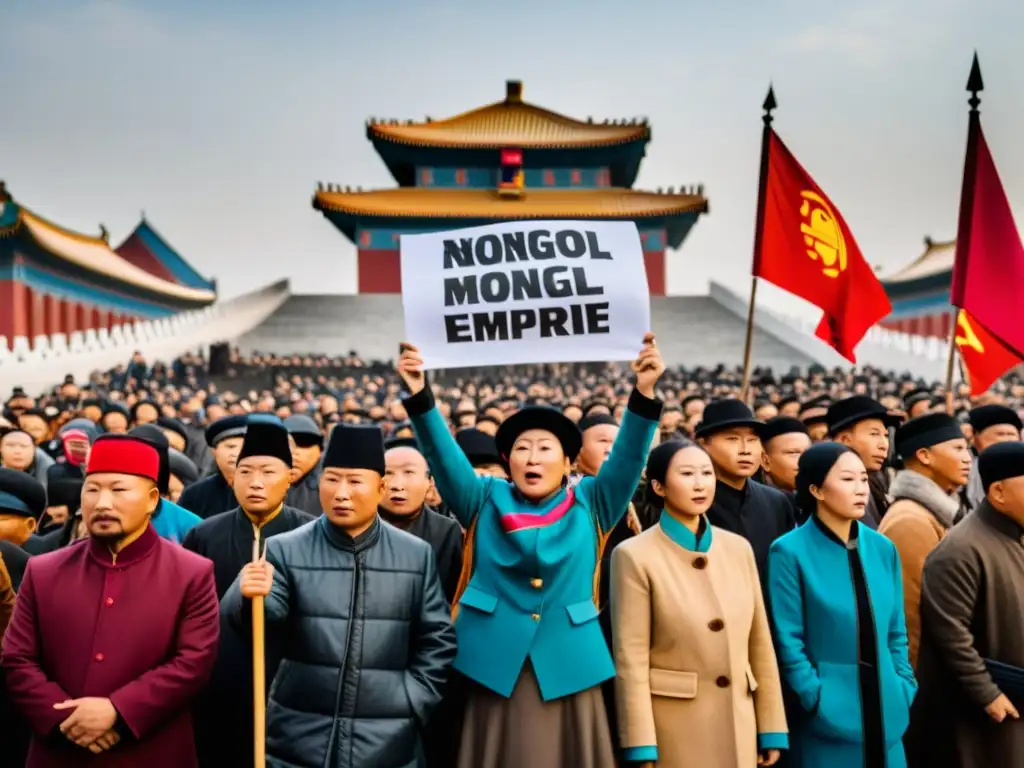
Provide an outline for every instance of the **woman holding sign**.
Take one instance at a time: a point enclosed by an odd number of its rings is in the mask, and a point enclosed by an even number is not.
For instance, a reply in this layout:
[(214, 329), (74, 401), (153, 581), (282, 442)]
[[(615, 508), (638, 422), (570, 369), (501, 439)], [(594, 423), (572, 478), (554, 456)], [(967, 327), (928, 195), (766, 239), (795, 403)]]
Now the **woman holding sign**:
[(443, 498), (468, 532), (466, 556), (454, 607), (458, 645), (455, 668), (471, 681), (459, 753), (459, 768), (612, 768), (615, 764), (600, 684), (614, 676), (614, 666), (599, 623), (595, 592), (601, 553), (608, 534), (625, 513), (640, 478), (662, 409), (653, 389), (665, 368), (653, 335), (648, 333), (632, 366), (637, 380), (611, 454), (595, 477), (587, 477), (568, 490), (567, 477), (581, 446), (581, 435), (575, 424), (553, 408), (527, 407), (508, 418), (495, 435), (499, 452), (510, 468), (511, 480), (478, 476), (455, 442), (427, 387), (418, 349), (405, 344), (397, 368), (411, 393), (404, 404)]

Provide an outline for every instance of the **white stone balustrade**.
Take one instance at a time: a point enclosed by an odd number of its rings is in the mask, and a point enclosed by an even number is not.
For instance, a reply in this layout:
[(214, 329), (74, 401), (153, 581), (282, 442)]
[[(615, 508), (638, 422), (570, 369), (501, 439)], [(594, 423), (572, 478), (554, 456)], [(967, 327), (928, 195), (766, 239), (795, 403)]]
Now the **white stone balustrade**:
[[(915, 377), (933, 381), (941, 381), (945, 378), (948, 359), (948, 342), (942, 339), (914, 336), (876, 326), (870, 329), (855, 351), (858, 365), (909, 373)], [(849, 363), (815, 336), (818, 323), (817, 319), (777, 311), (759, 304), (755, 313), (755, 324), (762, 330), (810, 356), (822, 365), (829, 367), (849, 367)], [(717, 283), (711, 283), (711, 297), (745, 320), (749, 303), (748, 299)], [(754, 365), (758, 362), (756, 348), (753, 354)]]
[(290, 295), (290, 287), (286, 279), (239, 297), (198, 310), (150, 321), (130, 323), (106, 329), (75, 332), (69, 335), (38, 336), (32, 342), (26, 337), (7, 338), (0, 335), (0, 394), (7, 393), (15, 386), (23, 386), (29, 393), (38, 394), (55, 386), (69, 373), (82, 383), (96, 370), (104, 371), (128, 362), (135, 351), (139, 351), (150, 363), (160, 360), (167, 362), (189, 351), (205, 350), (208, 345), (235, 339), (258, 325), (278, 308)]

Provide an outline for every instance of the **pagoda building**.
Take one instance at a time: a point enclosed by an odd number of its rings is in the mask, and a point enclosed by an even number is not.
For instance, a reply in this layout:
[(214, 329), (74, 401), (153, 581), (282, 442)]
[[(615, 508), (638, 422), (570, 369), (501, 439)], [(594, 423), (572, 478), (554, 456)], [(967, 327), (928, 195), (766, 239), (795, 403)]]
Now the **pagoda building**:
[(926, 236), (924, 253), (908, 266), (881, 281), (893, 307), (892, 313), (879, 325), (887, 329), (918, 336), (948, 339), (952, 331), (954, 311), (950, 304), (952, 274), (955, 256), (955, 241), (936, 242)]
[(367, 136), (399, 186), (391, 189), (365, 191), (331, 184), (319, 184), (312, 203), (357, 247), (358, 293), (401, 293), (399, 239), (402, 234), (447, 230), (513, 220), (540, 219), (633, 220), (640, 230), (650, 294), (665, 295), (667, 249), (679, 249), (698, 217), (709, 209), (701, 187), (646, 191), (632, 189), (652, 133), (646, 120), (582, 121), (524, 102), (521, 82), (508, 81), (504, 100), (442, 120), (408, 121), (370, 119), (367, 124)]
[(62, 228), (15, 201), (0, 181), (0, 335), (11, 347), (16, 337), (34, 338), (111, 328), (119, 324), (165, 317), (181, 312), (203, 308), (217, 301), (216, 284), (203, 278), (143, 220), (121, 246), (112, 249), (106, 229), (101, 226), (100, 236), (89, 236)]

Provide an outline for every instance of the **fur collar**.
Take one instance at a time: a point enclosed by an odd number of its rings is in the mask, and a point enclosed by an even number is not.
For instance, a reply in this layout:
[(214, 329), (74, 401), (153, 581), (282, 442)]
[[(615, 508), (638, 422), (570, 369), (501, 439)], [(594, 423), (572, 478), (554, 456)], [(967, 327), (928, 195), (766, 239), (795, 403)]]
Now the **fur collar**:
[(959, 510), (959, 500), (957, 496), (944, 493), (940, 487), (927, 477), (911, 470), (903, 470), (896, 475), (889, 489), (889, 495), (893, 502), (905, 499), (917, 503), (926, 509), (946, 528), (951, 528)]

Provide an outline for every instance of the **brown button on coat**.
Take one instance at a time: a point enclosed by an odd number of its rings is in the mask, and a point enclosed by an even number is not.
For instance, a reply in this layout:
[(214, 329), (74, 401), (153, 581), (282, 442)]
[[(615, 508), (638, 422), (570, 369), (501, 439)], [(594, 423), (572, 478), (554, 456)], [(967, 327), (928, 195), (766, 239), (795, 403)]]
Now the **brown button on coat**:
[(612, 612), (619, 725), (622, 747), (658, 746), (658, 765), (709, 768), (753, 768), (757, 762), (757, 734), (787, 732), (779, 675), (753, 552), (746, 539), (713, 526), (704, 533), (713, 537), (707, 554), (689, 551), (668, 537), (660, 524), (619, 545), (612, 560)]

